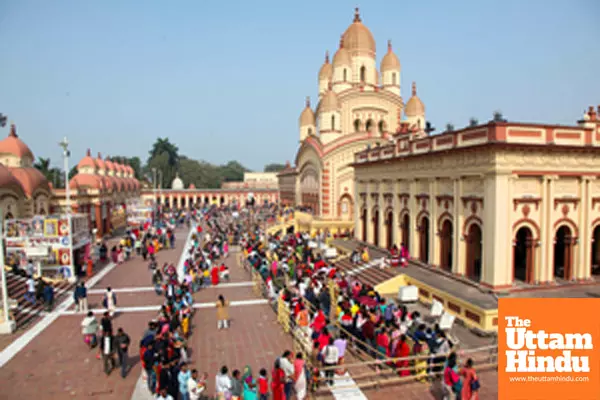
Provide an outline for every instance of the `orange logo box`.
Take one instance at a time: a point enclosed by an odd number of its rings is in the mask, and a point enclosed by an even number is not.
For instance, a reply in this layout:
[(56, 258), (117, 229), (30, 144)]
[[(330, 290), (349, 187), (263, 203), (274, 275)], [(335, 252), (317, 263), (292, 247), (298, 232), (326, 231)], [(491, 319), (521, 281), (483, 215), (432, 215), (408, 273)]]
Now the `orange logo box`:
[(499, 300), (498, 345), (498, 395), (500, 400), (554, 400), (576, 399), (581, 400), (600, 400), (600, 299), (534, 298), (507, 298)]

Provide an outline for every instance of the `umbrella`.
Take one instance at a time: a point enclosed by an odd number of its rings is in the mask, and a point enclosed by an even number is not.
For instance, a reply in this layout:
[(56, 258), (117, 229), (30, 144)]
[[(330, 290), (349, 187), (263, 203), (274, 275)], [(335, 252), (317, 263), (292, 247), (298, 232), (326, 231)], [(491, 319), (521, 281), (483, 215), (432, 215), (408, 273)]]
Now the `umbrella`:
[(376, 299), (373, 298), (369, 296), (362, 296), (358, 298), (358, 301), (359, 303), (368, 307), (374, 307), (378, 304)]

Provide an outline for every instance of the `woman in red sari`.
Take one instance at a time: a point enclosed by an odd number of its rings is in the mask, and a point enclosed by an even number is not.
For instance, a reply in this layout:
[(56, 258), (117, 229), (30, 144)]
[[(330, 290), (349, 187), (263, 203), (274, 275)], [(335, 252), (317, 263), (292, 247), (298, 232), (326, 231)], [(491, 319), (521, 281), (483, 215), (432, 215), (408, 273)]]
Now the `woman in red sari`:
[(211, 272), (211, 283), (214, 287), (215, 286), (219, 284), (219, 269), (216, 265), (212, 267)]
[(280, 363), (278, 358), (275, 362), (272, 372), (271, 388), (273, 395), (273, 400), (286, 400), (284, 389), (285, 383), (285, 375), (284, 371), (280, 367)]
[[(402, 334), (400, 338), (398, 345), (397, 343), (395, 358), (404, 358), (410, 356), (410, 348), (406, 341), (406, 336)], [(399, 370), (398, 373), (401, 377), (410, 375), (409, 362), (408, 360), (397, 360), (396, 363), (396, 368)]]

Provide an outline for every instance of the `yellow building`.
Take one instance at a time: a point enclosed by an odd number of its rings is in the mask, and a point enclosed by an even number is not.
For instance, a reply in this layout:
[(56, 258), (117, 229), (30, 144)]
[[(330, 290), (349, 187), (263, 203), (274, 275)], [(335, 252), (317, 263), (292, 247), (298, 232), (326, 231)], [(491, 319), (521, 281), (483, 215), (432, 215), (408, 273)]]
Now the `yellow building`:
[(354, 173), (351, 165), (354, 160), (354, 153), (378, 142), (386, 143), (391, 138), (390, 133), (396, 132), (403, 117), (411, 127), (422, 134), (425, 123), (425, 107), (416, 94), (416, 86), (413, 84), (412, 97), (405, 105), (401, 96), (401, 67), (398, 57), (394, 54), (390, 41), (378, 69), (376, 53), (376, 43), (372, 34), (362, 22), (357, 9), (352, 23), (343, 34), (336, 52), (331, 63), (327, 54), (318, 74), (319, 101), (314, 111), (308, 98), (299, 119), (300, 145), (295, 162), (296, 168), (288, 168), (279, 174), (280, 198), (289, 203), (310, 207), (316, 215), (323, 219), (352, 221), (355, 199), (354, 194)]
[(356, 238), (384, 247), (404, 243), (408, 248), (412, 257), (426, 263), (469, 278), (495, 291), (574, 281), (584, 282), (597, 278), (600, 273), (600, 167), (600, 112), (591, 107), (577, 126), (565, 126), (491, 121), (487, 124), (425, 137), (406, 131), (396, 134), (392, 143), (363, 150), (355, 155), (354, 172), (355, 180), (353, 196), (359, 200), (354, 212)]

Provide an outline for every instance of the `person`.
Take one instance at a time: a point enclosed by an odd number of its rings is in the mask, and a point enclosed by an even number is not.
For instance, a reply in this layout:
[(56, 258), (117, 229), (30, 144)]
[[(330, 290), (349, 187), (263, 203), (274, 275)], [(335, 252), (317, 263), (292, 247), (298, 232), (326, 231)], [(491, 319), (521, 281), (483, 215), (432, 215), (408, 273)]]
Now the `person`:
[(118, 328), (116, 337), (115, 338), (116, 345), (119, 365), (120, 365), (122, 378), (126, 377), (127, 370), (128, 356), (128, 350), (130, 343), (130, 337), (126, 334), (122, 328)]
[(115, 314), (117, 301), (115, 293), (113, 292), (112, 291), (111, 287), (107, 287), (107, 288), (104, 295), (103, 302), (103, 307), (107, 309), (109, 313), (109, 314), (112, 318)]
[(466, 362), (460, 373), (463, 378), (463, 385), (461, 393), (461, 400), (479, 400), (479, 387), (480, 383), (473, 366), (473, 361), (470, 357)]
[(76, 287), (74, 293), (74, 299), (77, 311), (82, 312), (88, 312), (87, 294), (87, 290), (84, 282), (79, 282)]
[(157, 378), (154, 366), (156, 362), (156, 354), (153, 342), (149, 342), (147, 345), (142, 357), (145, 371), (146, 371), (147, 382), (148, 388), (151, 393), (154, 393), (157, 381)]
[(29, 275), (26, 281), (26, 291), (24, 295), (25, 300), (29, 302), (33, 305), (37, 304), (36, 303), (36, 285), (32, 275)]
[(283, 354), (280, 359), (280, 366), (283, 371), (285, 375), (284, 390), (286, 400), (289, 399), (292, 393), (294, 385), (294, 366), (292, 356), (292, 351), (286, 350)]
[(215, 286), (219, 284), (219, 269), (217, 265), (216, 264), (212, 267), (211, 272), (211, 283), (214, 287)]
[(285, 373), (281, 367), (280, 362), (281, 358), (277, 358), (275, 361), (274, 366), (272, 373), (271, 384), (271, 388), (273, 395), (273, 400), (286, 400), (285, 389)]
[(114, 355), (115, 351), (115, 341), (112, 332), (103, 331), (101, 341), (100, 340), (101, 346), (102, 358), (106, 375), (109, 375), (116, 366)]
[(161, 295), (162, 293), (162, 285), (164, 280), (161, 272), (158, 268), (154, 270), (154, 271), (152, 279), (154, 286), (155, 291), (157, 295)]
[(90, 348), (94, 348), (97, 344), (97, 336), (96, 336), (98, 329), (98, 324), (93, 312), (89, 311), (86, 316), (83, 320), (81, 324), (82, 328), (82, 333), (85, 342)]
[(219, 295), (218, 300), (216, 304), (217, 310), (218, 329), (227, 329), (229, 326), (229, 314), (228, 312), (229, 302), (225, 300), (223, 295)]
[(199, 385), (198, 378), (198, 371), (195, 369), (193, 369), (187, 383), (187, 390), (188, 400), (199, 400), (201, 395), (204, 390), (203, 386)]
[(216, 379), (215, 391), (219, 400), (227, 399), (231, 397), (232, 384), (231, 379), (228, 374), (228, 370), (227, 366), (223, 366), (221, 369), (219, 374), (217, 374)]
[(325, 372), (325, 377), (330, 385), (333, 385), (333, 381), (334, 371), (333, 367), (337, 365), (339, 352), (337, 348), (334, 344), (334, 340), (330, 336), (329, 340), (329, 344), (324, 347), (321, 352), (323, 361), (323, 367), (328, 368)]
[(253, 377), (251, 367), (247, 364), (244, 369), (244, 373), (242, 377), (243, 389), (243, 400), (257, 400), (257, 392), (256, 383)]
[(396, 361), (396, 366), (398, 373), (401, 377), (408, 376), (410, 375), (410, 371), (409, 362), (406, 358), (410, 356), (410, 347), (407, 342), (407, 335), (401, 335), (398, 343), (396, 347), (396, 352), (395, 357), (401, 359)]
[(233, 371), (232, 375), (231, 384), (232, 382), (231, 393), (231, 400), (240, 400), (242, 395), (243, 386), (242, 385), (241, 375), (240, 371), (236, 369), (236, 370)]
[(258, 389), (259, 399), (260, 400), (267, 400), (268, 396), (268, 383), (267, 370), (263, 368), (259, 371)]
[(408, 266), (409, 254), (408, 249), (405, 245), (404, 243), (401, 244), (400, 253), (400, 259), (401, 265), (402, 267), (406, 267)]
[(295, 382), (294, 387), (296, 395), (297, 400), (304, 400), (306, 396), (307, 384), (306, 380), (305, 361), (303, 360), (303, 356), (301, 352), (296, 354), (296, 358), (294, 364), (294, 378)]
[(450, 389), (456, 400), (461, 400), (462, 388), (462, 384), (458, 368), (457, 361), (456, 353), (451, 353), (448, 358), (446, 364), (444, 371), (444, 377), (443, 377), (445, 385)]
[(51, 284), (47, 284), (44, 288), (43, 294), (44, 302), (46, 307), (46, 311), (50, 312), (52, 309), (54, 301), (54, 289), (52, 285)]
[(181, 363), (180, 370), (177, 376), (179, 391), (180, 396), (181, 400), (190, 400), (189, 383), (189, 379), (191, 378), (191, 374), (186, 363)]
[(161, 388), (159, 392), (157, 396), (156, 395), (156, 400), (174, 400), (172, 396), (169, 394), (168, 393), (167, 388)]

